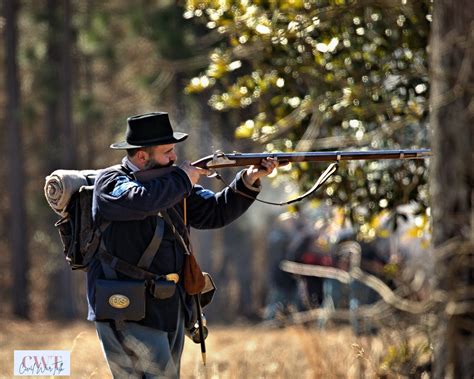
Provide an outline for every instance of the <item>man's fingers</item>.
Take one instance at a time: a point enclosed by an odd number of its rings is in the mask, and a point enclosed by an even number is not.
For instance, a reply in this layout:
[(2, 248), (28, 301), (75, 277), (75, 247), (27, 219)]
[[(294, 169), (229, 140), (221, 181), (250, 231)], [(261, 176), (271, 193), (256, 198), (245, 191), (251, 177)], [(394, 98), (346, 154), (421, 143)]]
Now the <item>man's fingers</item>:
[(254, 184), (256, 180), (269, 175), (273, 172), (273, 170), (279, 166), (278, 159), (269, 157), (261, 160), (258, 166), (253, 165), (248, 168), (246, 172), (246, 177), (249, 181), (250, 184)]
[(204, 175), (209, 176), (211, 173), (211, 171), (209, 170), (197, 167), (195, 167), (198, 171), (200, 175)]
[(263, 160), (262, 159), (261, 165), (265, 168), (267, 172), (271, 173), (273, 170), (279, 166), (278, 160), (275, 158), (270, 158), (270, 157)]

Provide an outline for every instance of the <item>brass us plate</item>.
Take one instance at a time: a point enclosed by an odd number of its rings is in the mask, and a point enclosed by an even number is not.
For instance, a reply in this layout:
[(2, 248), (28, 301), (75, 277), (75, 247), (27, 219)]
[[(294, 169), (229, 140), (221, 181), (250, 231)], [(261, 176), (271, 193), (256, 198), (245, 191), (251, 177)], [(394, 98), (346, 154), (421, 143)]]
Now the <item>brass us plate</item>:
[(127, 296), (119, 294), (115, 294), (109, 297), (109, 303), (113, 308), (122, 309), (127, 308), (130, 304), (130, 300)]

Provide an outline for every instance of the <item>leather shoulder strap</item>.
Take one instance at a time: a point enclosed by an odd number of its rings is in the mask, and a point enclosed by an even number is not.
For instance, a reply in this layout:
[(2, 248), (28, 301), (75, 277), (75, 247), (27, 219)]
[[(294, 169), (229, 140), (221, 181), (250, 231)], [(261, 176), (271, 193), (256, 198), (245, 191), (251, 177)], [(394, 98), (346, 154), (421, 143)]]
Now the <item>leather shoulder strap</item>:
[(153, 237), (148, 246), (142, 255), (137, 265), (138, 267), (146, 270), (150, 267), (153, 260), (158, 251), (159, 247), (161, 243), (164, 232), (164, 221), (162, 217), (158, 216), (157, 219), (157, 223)]

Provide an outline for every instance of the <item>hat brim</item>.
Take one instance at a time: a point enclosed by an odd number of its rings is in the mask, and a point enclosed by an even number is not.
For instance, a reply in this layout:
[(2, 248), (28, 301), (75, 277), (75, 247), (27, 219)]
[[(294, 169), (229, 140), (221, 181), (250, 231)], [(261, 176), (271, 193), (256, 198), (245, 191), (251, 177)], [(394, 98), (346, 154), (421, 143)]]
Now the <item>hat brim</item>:
[(110, 145), (110, 148), (115, 149), (132, 149), (146, 147), (161, 145), (177, 143), (184, 141), (188, 136), (188, 134), (180, 132), (174, 132), (172, 137), (161, 138), (159, 139), (148, 141), (141, 143), (138, 142), (134, 144), (131, 144), (126, 141), (115, 143)]

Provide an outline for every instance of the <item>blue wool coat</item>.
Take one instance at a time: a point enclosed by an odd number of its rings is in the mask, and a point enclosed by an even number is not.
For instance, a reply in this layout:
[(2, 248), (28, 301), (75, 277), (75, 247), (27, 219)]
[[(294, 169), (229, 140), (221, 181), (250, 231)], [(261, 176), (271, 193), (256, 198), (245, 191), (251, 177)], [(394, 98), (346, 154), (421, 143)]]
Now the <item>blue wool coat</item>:
[[(186, 173), (178, 167), (167, 174), (144, 183), (136, 181), (127, 166), (125, 171), (114, 166), (102, 171), (95, 181), (93, 201), (93, 218), (111, 221), (109, 227), (104, 231), (103, 238), (107, 251), (131, 264), (136, 265), (153, 236), (157, 221), (157, 213), (166, 209), (177, 229), (183, 236), (184, 226), (182, 219), (183, 211), (183, 199), (187, 196), (187, 218), (189, 226), (200, 229), (207, 229), (223, 227), (242, 215), (254, 201), (227, 188), (217, 194), (198, 185), (193, 186)], [(147, 291), (146, 308), (146, 317), (138, 323), (166, 331), (174, 331), (180, 302), (184, 305), (186, 320), (191, 317), (191, 298), (185, 294), (181, 279), (173, 297), (162, 300), (155, 299)], [(178, 241), (166, 222), (162, 241), (149, 269), (155, 274), (181, 273), (184, 260), (184, 249)], [(105, 277), (99, 260), (95, 259), (91, 264), (87, 273), (88, 320), (95, 321), (95, 284), (97, 279)], [(259, 187), (251, 187), (245, 183), (240, 172), (229, 186), (255, 198), (259, 191)], [(118, 273), (118, 279), (128, 279), (123, 275)]]

